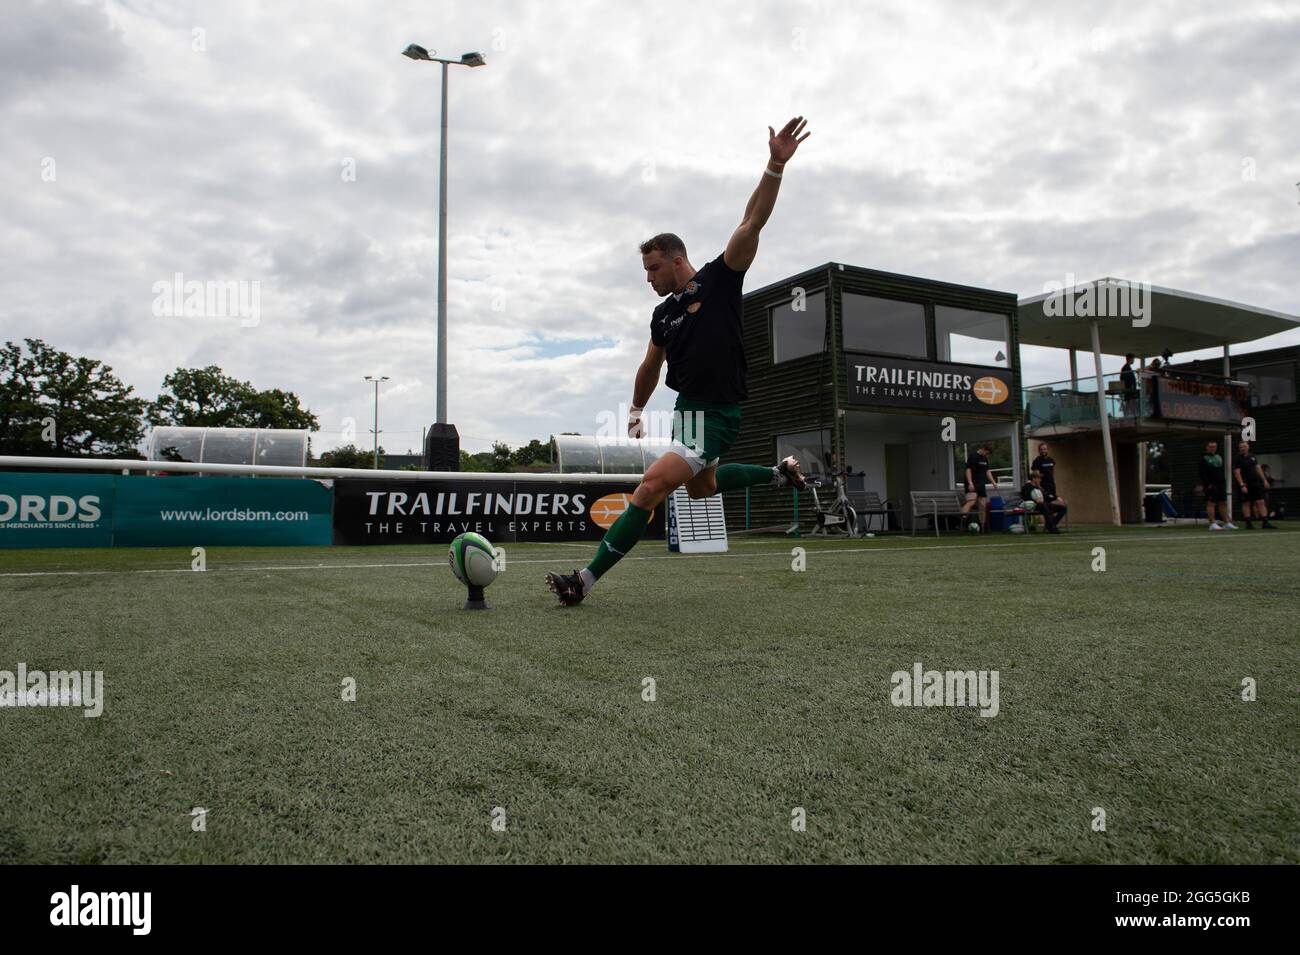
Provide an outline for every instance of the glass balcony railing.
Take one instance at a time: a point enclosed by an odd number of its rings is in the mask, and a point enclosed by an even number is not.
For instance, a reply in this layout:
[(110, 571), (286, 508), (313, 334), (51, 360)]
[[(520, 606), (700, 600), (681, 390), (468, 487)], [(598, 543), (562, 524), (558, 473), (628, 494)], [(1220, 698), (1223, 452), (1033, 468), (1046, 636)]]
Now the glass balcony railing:
[[(1048, 383), (1024, 388), (1022, 400), (1026, 430), (1053, 427), (1086, 429), (1098, 427), (1100, 409), (1097, 393), (1097, 380), (1095, 376), (1080, 377), (1076, 380)], [(1153, 381), (1157, 374), (1184, 381), (1197, 381), (1222, 385), (1232, 380), (1219, 376), (1205, 375), (1176, 370), (1171, 372), (1138, 371), (1136, 377), (1136, 389), (1126, 389), (1118, 372), (1103, 376), (1104, 403), (1108, 417), (1115, 422), (1158, 417), (1154, 396)]]
[[(1097, 382), (1095, 377), (1081, 377), (1074, 381), (1055, 382), (1037, 385), (1022, 390), (1026, 430), (1055, 426), (1087, 428), (1098, 427), (1100, 410), (1097, 395)], [(1152, 413), (1150, 390), (1142, 376), (1138, 378), (1137, 392), (1127, 392), (1117, 372), (1103, 377), (1105, 392), (1104, 400), (1108, 416), (1113, 420), (1142, 417), (1149, 417)]]

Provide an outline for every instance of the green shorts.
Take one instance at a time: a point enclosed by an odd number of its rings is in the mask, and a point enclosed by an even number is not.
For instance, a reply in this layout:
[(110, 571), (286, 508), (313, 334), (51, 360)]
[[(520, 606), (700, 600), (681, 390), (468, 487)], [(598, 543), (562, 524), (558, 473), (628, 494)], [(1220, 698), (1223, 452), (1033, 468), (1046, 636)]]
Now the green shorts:
[(673, 440), (668, 452), (680, 455), (691, 467), (694, 475), (709, 467), (715, 465), (736, 439), (741, 424), (741, 406), (737, 404), (702, 402), (683, 398), (679, 395), (674, 406), (673, 423)]

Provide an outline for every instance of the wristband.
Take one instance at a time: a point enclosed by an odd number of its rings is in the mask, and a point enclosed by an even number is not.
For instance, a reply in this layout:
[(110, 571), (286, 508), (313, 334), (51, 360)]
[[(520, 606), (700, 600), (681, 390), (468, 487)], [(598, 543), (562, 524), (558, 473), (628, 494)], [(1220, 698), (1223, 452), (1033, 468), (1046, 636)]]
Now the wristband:
[(764, 173), (766, 176), (770, 176), (778, 179), (782, 178), (782, 173), (773, 172), (773, 171), (765, 167)]
[(629, 409), (629, 419), (638, 418), (645, 409), (642, 407), (631, 406)]

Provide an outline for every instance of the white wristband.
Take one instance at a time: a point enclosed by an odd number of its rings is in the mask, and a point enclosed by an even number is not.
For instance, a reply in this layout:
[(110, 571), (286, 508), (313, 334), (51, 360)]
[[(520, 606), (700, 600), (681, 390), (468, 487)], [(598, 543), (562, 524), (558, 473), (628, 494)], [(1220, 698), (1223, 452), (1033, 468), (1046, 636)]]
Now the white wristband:
[(643, 407), (633, 407), (635, 406), (629, 408), (629, 418), (636, 418), (640, 416), (644, 409)]
[(774, 172), (767, 168), (765, 168), (764, 173), (765, 175), (780, 179), (783, 174), (781, 173)]

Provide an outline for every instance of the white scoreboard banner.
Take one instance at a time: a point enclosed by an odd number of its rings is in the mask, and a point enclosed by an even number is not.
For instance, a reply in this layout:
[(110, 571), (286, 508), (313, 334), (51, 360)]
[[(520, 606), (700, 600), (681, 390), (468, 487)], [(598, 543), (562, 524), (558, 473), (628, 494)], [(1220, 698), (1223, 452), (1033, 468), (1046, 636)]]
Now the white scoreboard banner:
[(678, 488), (668, 499), (668, 527), (667, 534), (669, 552), (694, 553), (726, 552), (728, 548), (723, 502), (720, 493), (706, 499), (692, 499), (684, 488)]

